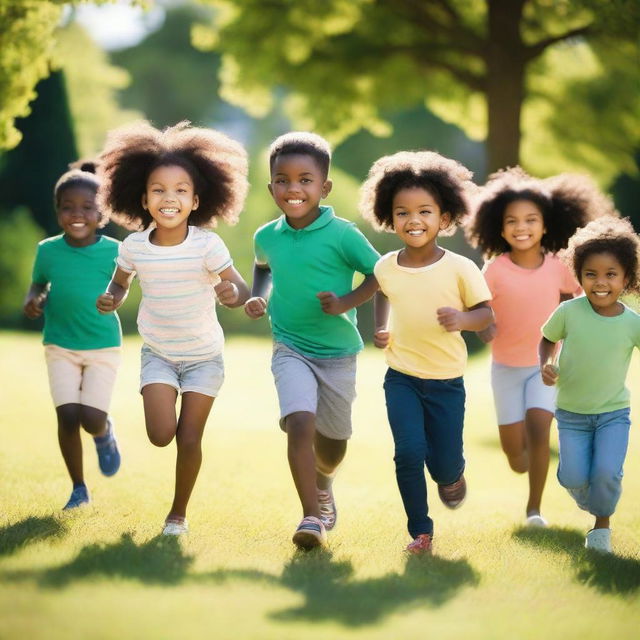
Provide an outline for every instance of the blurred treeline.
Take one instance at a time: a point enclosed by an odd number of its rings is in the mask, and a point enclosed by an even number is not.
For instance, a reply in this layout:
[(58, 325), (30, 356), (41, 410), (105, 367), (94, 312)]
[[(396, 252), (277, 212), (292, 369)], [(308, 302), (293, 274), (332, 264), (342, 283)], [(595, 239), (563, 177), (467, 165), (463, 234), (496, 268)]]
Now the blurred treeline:
[[(130, 120), (144, 117), (160, 128), (187, 119), (199, 126), (215, 127), (242, 141), (249, 152), (251, 189), (241, 220), (236, 227), (219, 226), (218, 231), (228, 245), (238, 269), (250, 283), (253, 257), (251, 239), (256, 228), (279, 214), (267, 192), (268, 172), (266, 150), (272, 138), (294, 127), (280, 108), (286, 92), (276, 89), (276, 108), (260, 120), (224, 101), (219, 94), (220, 53), (194, 49), (191, 37), (194, 24), (211, 22), (210, 10), (186, 4), (167, 9), (165, 23), (134, 47), (108, 53), (100, 49), (72, 19), (58, 31), (53, 72), (36, 86), (37, 98), (31, 105), (31, 114), (15, 123), (23, 138), (18, 146), (0, 156), (0, 326), (38, 329), (40, 325), (22, 318), (22, 302), (30, 281), (31, 267), (38, 240), (59, 232), (52, 203), (53, 185), (70, 162), (98, 154), (108, 130)], [(393, 234), (378, 234), (359, 221), (357, 212), (358, 188), (372, 162), (380, 156), (404, 149), (430, 148), (455, 158), (473, 170), (480, 184), (487, 174), (483, 144), (469, 139), (461, 129), (440, 119), (421, 105), (388, 111), (385, 116), (394, 128), (390, 136), (377, 138), (364, 130), (350, 136), (335, 148), (332, 172), (334, 188), (328, 201), (339, 215), (354, 220), (381, 253), (399, 247)], [(623, 215), (630, 216), (640, 230), (640, 180), (626, 171), (602, 186), (610, 191)], [(250, 322), (240, 310), (219, 310), (225, 332), (269, 333), (267, 321)], [(134, 332), (139, 294), (136, 285), (120, 313), (125, 331)], [(442, 241), (444, 245), (481, 261), (459, 233)], [(358, 314), (364, 338), (370, 338), (372, 313), (368, 306)], [(125, 231), (109, 224), (104, 233), (123, 239)]]

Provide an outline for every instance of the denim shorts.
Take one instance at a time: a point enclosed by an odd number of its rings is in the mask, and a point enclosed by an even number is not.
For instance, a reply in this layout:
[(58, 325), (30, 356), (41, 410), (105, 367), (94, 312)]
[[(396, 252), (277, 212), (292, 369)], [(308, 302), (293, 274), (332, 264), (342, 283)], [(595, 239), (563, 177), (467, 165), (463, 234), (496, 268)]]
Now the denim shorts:
[(146, 344), (142, 346), (141, 357), (140, 392), (147, 385), (157, 383), (166, 384), (175, 388), (178, 393), (195, 392), (208, 396), (217, 397), (224, 380), (224, 365), (222, 353), (210, 359), (191, 361), (171, 361), (158, 354)]

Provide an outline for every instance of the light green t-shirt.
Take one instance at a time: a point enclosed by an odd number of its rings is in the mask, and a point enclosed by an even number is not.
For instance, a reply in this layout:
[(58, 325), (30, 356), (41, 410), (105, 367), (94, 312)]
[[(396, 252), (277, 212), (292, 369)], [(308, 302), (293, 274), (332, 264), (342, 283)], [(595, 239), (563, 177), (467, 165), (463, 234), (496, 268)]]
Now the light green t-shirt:
[(254, 237), (256, 264), (270, 267), (273, 285), (268, 308), (274, 339), (308, 356), (321, 358), (342, 357), (354, 354), (361, 350), (363, 345), (357, 326), (355, 308), (337, 317), (324, 313), (316, 294), (321, 291), (331, 291), (340, 296), (352, 291), (354, 272), (371, 275), (379, 255), (369, 242), (353, 223), (335, 216), (332, 207), (321, 205), (319, 218), (303, 229), (294, 229), (288, 224), (284, 215), (258, 229)]
[(53, 344), (70, 350), (87, 350), (121, 346), (121, 330), (119, 318), (116, 313), (101, 315), (96, 308), (96, 299), (105, 291), (114, 271), (119, 242), (106, 236), (100, 236), (97, 242), (85, 247), (74, 247), (68, 244), (62, 234), (41, 241), (37, 248), (32, 280), (35, 284), (51, 284), (48, 298), (44, 308), (44, 344)]
[(625, 306), (622, 314), (614, 317), (606, 317), (596, 313), (585, 296), (561, 303), (542, 328), (543, 336), (552, 342), (563, 341), (559, 362), (559, 369), (557, 406), (562, 409), (581, 414), (599, 414), (629, 407), (630, 396), (625, 384), (626, 377), (634, 347), (640, 349), (640, 315)]

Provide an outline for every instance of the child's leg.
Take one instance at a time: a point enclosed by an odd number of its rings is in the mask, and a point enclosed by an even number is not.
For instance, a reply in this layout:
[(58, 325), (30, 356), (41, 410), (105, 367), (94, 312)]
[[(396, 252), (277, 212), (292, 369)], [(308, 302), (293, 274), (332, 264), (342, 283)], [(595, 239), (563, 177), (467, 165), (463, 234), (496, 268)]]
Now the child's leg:
[(384, 386), (388, 418), (395, 444), (395, 456), (396, 478), (408, 521), (408, 530), (413, 539), (422, 534), (433, 534), (433, 522), (428, 515), (427, 495), (424, 469), (427, 447), (424, 426), (424, 413), (418, 390), (415, 386), (423, 382), (389, 368), (385, 376)]
[(317, 495), (316, 482), (316, 457), (313, 447), (316, 432), (315, 425), (315, 414), (308, 412), (294, 412), (284, 418), (284, 426), (288, 440), (288, 460), (294, 482), (303, 510), (303, 517), (309, 516), (320, 517)]
[(316, 430), (315, 434), (314, 447), (316, 459), (316, 484), (319, 489), (326, 490), (331, 487), (333, 476), (338, 467), (346, 455), (347, 444), (347, 440), (338, 440), (324, 436)]
[(527, 449), (527, 443), (524, 420), (509, 424), (503, 424), (499, 425), (499, 431), (501, 446), (508, 460), (510, 468), (518, 473), (526, 473), (529, 469), (529, 455)]
[(107, 430), (107, 413), (91, 406), (79, 405), (79, 415), (80, 423), (84, 430), (95, 437), (104, 436)]
[(526, 427), (527, 449), (529, 458), (529, 497), (526, 509), (527, 515), (540, 513), (542, 495), (546, 481), (548, 471), (550, 454), (549, 445), (549, 436), (552, 414), (544, 409), (532, 408), (527, 411), (525, 423)]
[(155, 446), (163, 447), (168, 445), (173, 439), (177, 430), (177, 422), (175, 405), (177, 397), (177, 391), (174, 387), (167, 384), (154, 383), (143, 386), (142, 391), (146, 428), (149, 439)]
[(80, 404), (64, 404), (56, 408), (58, 427), (58, 439), (61, 452), (70, 477), (74, 485), (84, 484), (83, 470), (82, 447), (80, 432)]
[(215, 398), (200, 393), (192, 392), (185, 392), (182, 397), (182, 402), (176, 435), (177, 449), (176, 474), (175, 490), (173, 503), (167, 519), (184, 519), (186, 515), (186, 508), (201, 466), (202, 458), (201, 442), (205, 425)]

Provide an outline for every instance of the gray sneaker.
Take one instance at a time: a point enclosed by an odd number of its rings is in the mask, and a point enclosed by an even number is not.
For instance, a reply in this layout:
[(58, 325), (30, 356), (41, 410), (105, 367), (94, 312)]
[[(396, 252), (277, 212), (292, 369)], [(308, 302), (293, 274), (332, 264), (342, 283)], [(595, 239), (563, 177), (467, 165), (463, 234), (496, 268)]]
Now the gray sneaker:
[(585, 539), (585, 548), (605, 553), (612, 553), (611, 540), (611, 530), (608, 528), (600, 528), (596, 529), (593, 529), (588, 532)]

